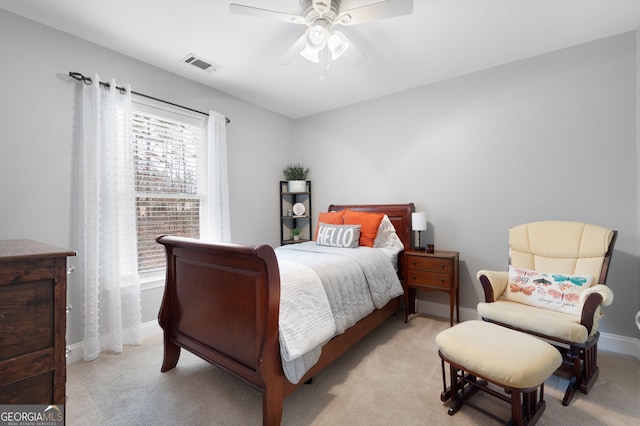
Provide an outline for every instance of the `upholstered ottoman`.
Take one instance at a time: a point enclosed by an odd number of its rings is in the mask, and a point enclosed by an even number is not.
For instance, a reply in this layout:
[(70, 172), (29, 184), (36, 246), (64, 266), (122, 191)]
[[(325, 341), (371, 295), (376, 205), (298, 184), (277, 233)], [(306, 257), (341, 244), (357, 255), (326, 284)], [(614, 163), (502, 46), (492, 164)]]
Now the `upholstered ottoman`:
[[(544, 383), (562, 363), (562, 357), (558, 350), (549, 344), (532, 336), (490, 323), (482, 321), (467, 321), (439, 333), (435, 338), (442, 364), (443, 384), (442, 401), (453, 400), (448, 412), (451, 416), (466, 404), (504, 423), (505, 420), (469, 401), (470, 397), (480, 389), (510, 404), (512, 414), (510, 422), (515, 425), (532, 425), (539, 419), (545, 408), (544, 393)], [(449, 387), (445, 371), (445, 362), (449, 364)], [(489, 387), (489, 383), (504, 389), (503, 393)]]

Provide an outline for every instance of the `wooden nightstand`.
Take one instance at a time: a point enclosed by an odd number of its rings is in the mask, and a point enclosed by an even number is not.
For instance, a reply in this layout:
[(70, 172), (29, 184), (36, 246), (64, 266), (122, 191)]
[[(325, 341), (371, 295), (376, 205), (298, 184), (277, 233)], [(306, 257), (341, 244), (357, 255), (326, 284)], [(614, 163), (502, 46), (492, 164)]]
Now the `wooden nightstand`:
[(407, 322), (409, 314), (415, 314), (415, 297), (416, 289), (428, 291), (441, 291), (449, 293), (450, 311), (450, 323), (453, 327), (453, 315), (454, 303), (456, 308), (456, 322), (459, 322), (459, 252), (441, 251), (436, 250), (433, 254), (420, 251), (405, 251), (405, 278), (406, 282), (405, 297), (406, 310), (405, 317), (405, 322)]

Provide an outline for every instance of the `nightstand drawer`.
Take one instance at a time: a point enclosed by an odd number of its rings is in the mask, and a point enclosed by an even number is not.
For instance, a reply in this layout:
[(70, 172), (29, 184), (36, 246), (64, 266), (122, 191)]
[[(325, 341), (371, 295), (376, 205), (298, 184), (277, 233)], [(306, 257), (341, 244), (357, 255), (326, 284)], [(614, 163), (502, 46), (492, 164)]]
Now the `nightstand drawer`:
[(452, 270), (452, 259), (447, 259), (426, 257), (412, 256), (408, 256), (408, 268), (413, 269), (417, 269), (430, 271), (434, 271), (446, 273), (450, 273)]
[(438, 273), (434, 272), (409, 269), (407, 279), (408, 284), (419, 287), (420, 285), (445, 288), (450, 288), (452, 283), (452, 275), (447, 273)]

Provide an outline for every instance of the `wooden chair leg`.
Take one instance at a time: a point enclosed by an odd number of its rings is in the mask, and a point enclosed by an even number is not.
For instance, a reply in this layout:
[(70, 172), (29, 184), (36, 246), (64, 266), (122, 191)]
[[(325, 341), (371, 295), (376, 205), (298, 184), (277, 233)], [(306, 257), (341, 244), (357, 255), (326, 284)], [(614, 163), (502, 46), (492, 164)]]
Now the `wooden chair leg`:
[(587, 395), (597, 380), (599, 373), (599, 368), (597, 362), (597, 342), (583, 351), (583, 358), (582, 378), (579, 390)]
[(580, 355), (575, 352), (575, 348), (571, 347), (566, 355), (566, 362), (571, 365), (569, 381), (565, 394), (562, 401), (562, 406), (568, 406), (572, 399), (575, 394), (576, 389), (580, 386), (582, 376)]
[[(526, 397), (529, 404), (525, 411), (525, 425), (532, 425), (536, 424), (544, 412), (546, 407), (546, 401), (544, 401), (544, 383), (542, 383), (537, 391), (530, 392)], [(539, 393), (539, 397), (537, 397), (538, 391)]]
[(591, 345), (585, 348), (575, 347), (570, 347), (564, 355), (564, 362), (570, 366), (569, 379), (569, 383), (566, 389), (562, 402), (563, 406), (568, 406), (573, 398), (577, 389), (587, 395), (595, 383), (599, 375), (599, 368), (597, 364), (597, 341)]
[(442, 402), (445, 402), (452, 398), (452, 390), (451, 386), (447, 386), (445, 367), (445, 363), (443, 359), (441, 359), (442, 380), (443, 390), (440, 398)]
[(512, 413), (511, 420), (512, 424), (517, 425), (523, 425), (523, 413), (521, 399), (522, 401), (522, 393), (519, 389), (514, 389), (511, 393), (511, 408)]

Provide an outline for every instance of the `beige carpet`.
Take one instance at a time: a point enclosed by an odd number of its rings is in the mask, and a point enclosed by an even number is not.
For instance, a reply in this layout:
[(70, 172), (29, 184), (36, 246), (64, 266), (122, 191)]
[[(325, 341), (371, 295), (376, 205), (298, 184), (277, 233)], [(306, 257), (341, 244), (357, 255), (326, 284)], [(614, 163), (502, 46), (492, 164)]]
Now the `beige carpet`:
[[(405, 325), (401, 314), (390, 319), (326, 370), (314, 378), (313, 384), (303, 386), (285, 399), (282, 425), (494, 425), (498, 422), (466, 406), (453, 416), (447, 416), (447, 405), (439, 400), (442, 389), (441, 366), (434, 340), (435, 335), (448, 326), (448, 322), (417, 316)], [(127, 347), (121, 355), (102, 354), (95, 362), (70, 364), (67, 374), (67, 425), (261, 425), (261, 394), (240, 380), (183, 350), (177, 368), (165, 373), (159, 373), (162, 357), (162, 337), (146, 339), (140, 347)], [(588, 396), (579, 392), (568, 408), (561, 405), (565, 380), (554, 377), (547, 381), (545, 388), (546, 410), (538, 425), (640, 425), (640, 363), (636, 358), (601, 351), (599, 355), (600, 377)], [(500, 414), (509, 417), (509, 407), (479, 393), (475, 398), (499, 410)]]

